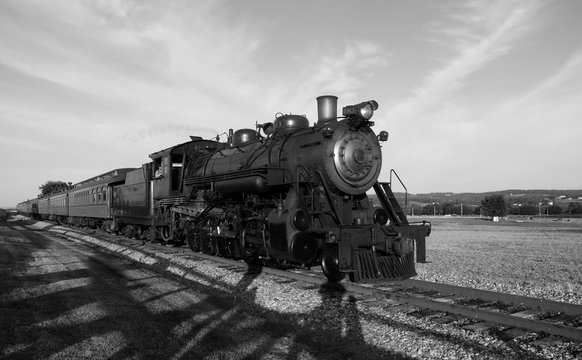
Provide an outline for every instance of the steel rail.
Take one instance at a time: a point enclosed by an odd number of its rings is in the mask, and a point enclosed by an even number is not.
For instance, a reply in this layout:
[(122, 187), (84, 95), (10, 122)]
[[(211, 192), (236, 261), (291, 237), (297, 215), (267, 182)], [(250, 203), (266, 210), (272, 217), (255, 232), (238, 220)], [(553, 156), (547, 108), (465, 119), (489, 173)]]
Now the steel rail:
[(518, 317), (510, 314), (490, 311), (463, 305), (440, 302), (432, 299), (422, 297), (412, 294), (388, 293), (387, 291), (370, 287), (362, 287), (362, 292), (372, 296), (384, 297), (405, 304), (422, 308), (426, 308), (455, 314), (475, 319), (497, 323), (503, 325), (517, 327), (536, 332), (542, 332), (553, 335), (557, 335), (569, 339), (582, 342), (582, 329), (548, 322), (541, 320), (530, 319)]
[(525, 305), (529, 307), (542, 309), (543, 310), (563, 313), (571, 315), (582, 315), (582, 305), (578, 305), (569, 303), (565, 303), (549, 300), (496, 292), (485, 290), (470, 288), (446, 284), (425, 281), (413, 279), (409, 279), (399, 283), (398, 285), (404, 287), (408, 286), (411, 287), (437, 291), (443, 294), (453, 294), (471, 297), (475, 297), (483, 300), (498, 301), (515, 305)]
[[(416, 294), (404, 293), (395, 290), (402, 286), (398, 283), (390, 283), (386, 289), (346, 282), (342, 282), (335, 285), (344, 287), (348, 291), (363, 295), (389, 299), (399, 303), (421, 308), (426, 308), (463, 316), (469, 318), (496, 323), (501, 325), (521, 328), (533, 332), (542, 332), (563, 337), (572, 340), (582, 342), (582, 329), (535, 319), (522, 318), (514, 315), (476, 308), (470, 306), (444, 302), (435, 300)], [(542, 305), (548, 305), (553, 308), (570, 308), (570, 304), (566, 304), (538, 299), (480, 290), (450, 286), (438, 287), (443, 284), (435, 284), (432, 288), (444, 294), (453, 289), (462, 292), (466, 295), (471, 294), (479, 299), (497, 301), (503, 301), (507, 298), (519, 304), (531, 302), (536, 304), (543, 310), (549, 310)], [(308, 274), (297, 271), (289, 271), (263, 267), (262, 273), (309, 283), (320, 286), (335, 286), (324, 277), (313, 274)], [(219, 262), (224, 264), (243, 269), (251, 269), (252, 265), (243, 262), (230, 259), (220, 258), (201, 253), (191, 253), (196, 257)], [(428, 286), (427, 282), (420, 282), (407, 280), (401, 283), (405, 285), (416, 284), (419, 288), (421, 284)], [(574, 305), (572, 313), (577, 314), (582, 306)]]

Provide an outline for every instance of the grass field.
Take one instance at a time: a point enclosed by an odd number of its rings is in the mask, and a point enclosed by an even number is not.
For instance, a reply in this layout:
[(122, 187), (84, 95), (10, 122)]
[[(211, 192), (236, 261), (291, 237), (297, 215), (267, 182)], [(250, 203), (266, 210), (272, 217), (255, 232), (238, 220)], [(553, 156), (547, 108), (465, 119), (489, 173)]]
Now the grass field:
[(578, 304), (582, 304), (582, 221), (578, 219), (556, 221), (534, 218), (501, 220), (498, 224), (481, 218), (429, 218), (433, 225), (432, 235), (427, 239), (427, 264), (417, 264), (418, 279), (541, 298)]

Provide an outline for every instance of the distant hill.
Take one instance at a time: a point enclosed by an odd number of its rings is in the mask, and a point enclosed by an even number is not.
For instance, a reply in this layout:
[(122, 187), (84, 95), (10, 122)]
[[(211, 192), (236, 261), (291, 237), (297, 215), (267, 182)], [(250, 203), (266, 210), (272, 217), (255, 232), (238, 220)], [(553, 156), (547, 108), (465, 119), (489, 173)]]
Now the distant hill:
[[(511, 189), (507, 190), (478, 193), (454, 193), (450, 192), (446, 193), (409, 194), (407, 200), (422, 203), (444, 203), (449, 202), (479, 205), (486, 196), (502, 194), (508, 202), (513, 202), (525, 204), (537, 204), (555, 200), (561, 197), (568, 199), (577, 199), (582, 196), (582, 190), (534, 190)], [(399, 194), (402, 199), (405, 194)]]
[[(554, 205), (559, 206), (564, 213), (569, 212), (573, 204), (580, 209), (582, 209), (582, 190), (534, 190), (511, 189), (507, 190), (477, 193), (456, 193), (450, 192), (407, 194), (407, 213), (422, 214), (469, 214), (477, 210), (481, 205), (481, 201), (488, 196), (500, 194), (504, 196), (511, 209), (511, 213), (519, 213), (519, 209), (523, 206), (529, 206), (530, 211), (536, 212), (547, 213), (547, 207)], [(405, 193), (394, 193), (400, 204), (404, 204)], [(375, 194), (370, 194), (373, 202), (378, 204)]]

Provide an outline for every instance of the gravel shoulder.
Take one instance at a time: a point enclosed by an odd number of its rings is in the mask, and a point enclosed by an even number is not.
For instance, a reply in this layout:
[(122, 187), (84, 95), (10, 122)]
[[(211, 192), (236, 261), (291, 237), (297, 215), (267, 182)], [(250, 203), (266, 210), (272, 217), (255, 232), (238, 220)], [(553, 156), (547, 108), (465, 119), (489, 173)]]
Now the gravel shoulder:
[(507, 293), (576, 304), (582, 304), (582, 280), (580, 276), (582, 260), (582, 219), (566, 219), (568, 220), (515, 218), (496, 223), (484, 219), (464, 218), (433, 218), (433, 231), (427, 242), (428, 263), (417, 265), (418, 279), (480, 289)]

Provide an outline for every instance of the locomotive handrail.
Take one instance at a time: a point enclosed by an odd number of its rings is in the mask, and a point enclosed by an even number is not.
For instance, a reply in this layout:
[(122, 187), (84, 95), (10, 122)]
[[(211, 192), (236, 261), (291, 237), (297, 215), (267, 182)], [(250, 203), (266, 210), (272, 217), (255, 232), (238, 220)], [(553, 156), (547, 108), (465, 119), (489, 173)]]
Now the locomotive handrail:
[(279, 171), (283, 173), (284, 169), (277, 167), (261, 167), (261, 168), (242, 170), (238, 172), (234, 173), (225, 173), (209, 175), (202, 175), (185, 178), (184, 181), (185, 185), (194, 185), (200, 183), (205, 183), (222, 180), (231, 179), (242, 178), (254, 175), (267, 175), (271, 171)]
[(330, 191), (324, 178), (323, 174), (322, 174), (320, 169), (318, 167), (315, 172), (319, 175), (320, 179), (325, 191), (325, 195), (327, 199), (329, 206), (332, 211), (331, 215), (339, 226), (344, 225), (341, 220), (341, 219), (337, 213), (337, 210), (330, 195)]
[(402, 181), (399, 176), (394, 169), (391, 169), (390, 172), (390, 182), (389, 182), (391, 189), (392, 187), (392, 174), (394, 174), (404, 189), (405, 191), (405, 199), (404, 204), (405, 214), (407, 209), (408, 203), (407, 197), (408, 191), (407, 193), (407, 188)]

